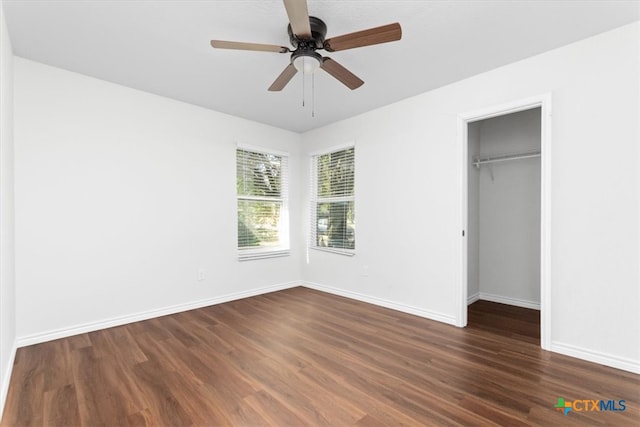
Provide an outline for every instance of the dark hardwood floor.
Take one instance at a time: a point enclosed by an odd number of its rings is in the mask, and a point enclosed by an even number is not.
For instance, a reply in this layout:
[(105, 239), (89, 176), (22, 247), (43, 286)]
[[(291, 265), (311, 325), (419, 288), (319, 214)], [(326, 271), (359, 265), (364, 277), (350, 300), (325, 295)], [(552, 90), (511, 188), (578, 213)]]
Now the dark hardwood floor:
[(540, 346), (540, 313), (538, 310), (528, 309), (497, 303), (481, 300), (479, 300), (469, 306), (468, 311), (468, 329), (479, 330), (535, 344)]
[[(540, 350), (536, 312), (481, 302), (470, 307), (470, 326), (463, 329), (304, 288), (296, 288), (18, 349), (2, 426), (16, 425), (71, 426), (150, 426), (256, 426), (263, 425), (286, 426), (321, 425), (345, 426), (420, 425), (638, 425), (640, 420), (640, 376)], [(565, 415), (554, 408), (560, 396), (566, 400), (626, 400), (626, 411), (572, 411)]]

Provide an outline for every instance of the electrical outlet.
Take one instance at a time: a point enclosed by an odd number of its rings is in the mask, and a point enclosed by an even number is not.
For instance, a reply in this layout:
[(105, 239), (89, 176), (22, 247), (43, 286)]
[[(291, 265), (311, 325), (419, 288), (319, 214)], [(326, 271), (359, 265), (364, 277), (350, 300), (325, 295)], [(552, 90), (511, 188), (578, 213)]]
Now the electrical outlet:
[(205, 280), (205, 269), (203, 268), (199, 268), (197, 277), (198, 281), (201, 281)]
[(366, 277), (369, 276), (369, 266), (367, 265), (363, 265), (362, 268), (362, 276)]

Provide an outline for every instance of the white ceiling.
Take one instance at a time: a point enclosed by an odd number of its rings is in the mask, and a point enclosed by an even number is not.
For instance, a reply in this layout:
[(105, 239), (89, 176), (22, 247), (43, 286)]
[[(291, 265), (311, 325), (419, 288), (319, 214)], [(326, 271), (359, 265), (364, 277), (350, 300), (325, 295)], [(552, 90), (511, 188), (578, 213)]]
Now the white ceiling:
[(289, 62), (288, 54), (212, 49), (209, 42), (214, 39), (289, 45), (286, 29), (288, 21), (282, 0), (239, 1), (136, 1), (126, 0), (22, 1), (10, 0), (3, 3), (14, 53), (19, 56), (108, 81), (230, 114), (300, 132), (319, 127), (620, 26), (640, 19), (640, 1), (580, 1), (576, 0), (496, 1), (422, 1), (308, 0), (309, 14), (325, 20), (329, 37), (394, 22), (402, 23), (403, 36), (401, 41), (327, 54), (364, 80), (362, 88), (351, 91), (324, 72), (317, 73), (315, 80), (315, 117), (311, 117), (310, 81), (306, 93), (306, 108), (302, 107), (302, 76), (299, 72), (282, 92), (267, 92), (268, 87)]

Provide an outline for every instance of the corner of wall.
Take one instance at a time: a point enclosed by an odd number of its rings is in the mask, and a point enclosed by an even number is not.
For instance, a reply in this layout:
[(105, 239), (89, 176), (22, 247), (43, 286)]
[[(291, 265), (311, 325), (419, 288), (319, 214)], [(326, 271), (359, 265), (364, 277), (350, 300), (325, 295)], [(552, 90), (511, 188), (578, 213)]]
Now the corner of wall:
[(1, 419), (9, 386), (16, 349), (15, 283), (14, 268), (14, 190), (13, 167), (13, 52), (5, 19), (3, 6), (0, 2), (0, 234), (2, 238), (0, 242), (0, 414)]

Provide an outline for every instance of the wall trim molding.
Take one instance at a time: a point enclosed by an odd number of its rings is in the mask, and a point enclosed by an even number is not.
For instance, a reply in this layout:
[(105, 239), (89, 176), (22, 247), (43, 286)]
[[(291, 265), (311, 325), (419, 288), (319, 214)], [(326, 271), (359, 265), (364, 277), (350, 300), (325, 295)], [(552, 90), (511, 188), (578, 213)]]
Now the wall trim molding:
[(265, 294), (295, 287), (300, 286), (300, 282), (296, 281), (289, 282), (233, 293), (223, 295), (216, 297), (144, 311), (128, 315), (114, 317), (98, 321), (62, 328), (47, 331), (17, 338), (17, 348), (80, 334), (99, 330), (131, 323), (213, 305)]
[(17, 342), (15, 339), (7, 362), (6, 371), (2, 381), (0, 392), (0, 419), (2, 419), (9, 388), (13, 367), (18, 346), (17, 347)]
[(480, 293), (478, 291), (477, 293), (467, 296), (467, 305), (469, 305), (481, 299), (480, 297)]
[(612, 355), (605, 353), (590, 350), (564, 343), (553, 341), (550, 350), (557, 353), (595, 363), (630, 372), (637, 374), (640, 374), (640, 360), (635, 360)]
[(427, 310), (404, 304), (376, 297), (369, 296), (362, 294), (333, 287), (312, 282), (304, 281), (300, 284), (308, 288), (360, 301), (406, 313), (452, 325), (457, 326), (455, 316), (451, 316), (438, 312)]
[(531, 309), (540, 310), (540, 303), (532, 301), (492, 294), (488, 293), (480, 292), (473, 295), (468, 298), (468, 305), (478, 300), (482, 300), (505, 304), (519, 307)]

